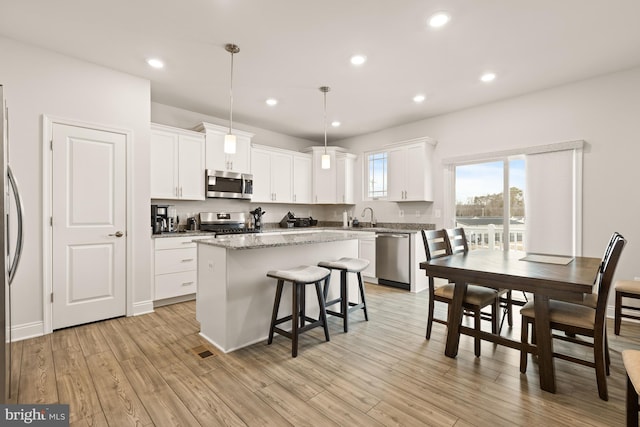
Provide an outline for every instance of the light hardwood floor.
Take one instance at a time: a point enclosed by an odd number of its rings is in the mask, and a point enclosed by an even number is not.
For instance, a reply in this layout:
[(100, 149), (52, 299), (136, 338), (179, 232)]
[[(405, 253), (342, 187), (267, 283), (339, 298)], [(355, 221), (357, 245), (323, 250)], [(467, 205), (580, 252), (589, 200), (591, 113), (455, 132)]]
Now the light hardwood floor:
[[(360, 312), (351, 314), (350, 333), (343, 333), (339, 319), (330, 318), (331, 341), (325, 343), (321, 327), (302, 335), (298, 358), (290, 358), (290, 340), (277, 335), (272, 346), (262, 343), (225, 355), (199, 337), (194, 301), (157, 308), (154, 313), (130, 318), (121, 318), (57, 331), (52, 334), (16, 343), (12, 373), (14, 381), (13, 402), (34, 404), (69, 403), (71, 425), (118, 426), (219, 426), (284, 426), (288, 425), (347, 426), (426, 426), (489, 426), (542, 425), (603, 426), (624, 425), (624, 398), (625, 376), (620, 353), (625, 348), (640, 348), (640, 324), (624, 323), (620, 338), (609, 332), (612, 361), (608, 403), (598, 399), (594, 370), (556, 359), (557, 394), (539, 390), (537, 363), (530, 363), (527, 375), (519, 374), (519, 352), (483, 341), (481, 358), (473, 357), (473, 339), (462, 336), (457, 360), (444, 357), (444, 325), (434, 324), (432, 338), (425, 341), (427, 293), (414, 294), (381, 286), (366, 284), (370, 321), (365, 323)], [(519, 315), (511, 332), (506, 325), (503, 334), (519, 335)], [(204, 358), (198, 354), (208, 351), (214, 354)], [(439, 316), (444, 315), (444, 306), (439, 305)], [(569, 344), (555, 343), (558, 348)]]

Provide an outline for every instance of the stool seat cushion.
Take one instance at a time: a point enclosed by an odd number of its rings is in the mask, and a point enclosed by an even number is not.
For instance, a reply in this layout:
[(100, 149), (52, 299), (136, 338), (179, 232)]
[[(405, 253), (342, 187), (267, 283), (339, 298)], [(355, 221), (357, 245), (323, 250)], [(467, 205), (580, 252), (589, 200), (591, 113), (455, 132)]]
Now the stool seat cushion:
[(636, 280), (618, 280), (615, 284), (615, 290), (617, 291), (629, 293), (640, 294), (640, 281)]
[(628, 376), (632, 383), (636, 391), (636, 392), (640, 393), (640, 351), (636, 350), (631, 350), (627, 349), (622, 351), (622, 357), (624, 366)]
[(266, 276), (270, 277), (298, 283), (313, 283), (321, 281), (331, 273), (329, 269), (315, 266), (301, 266), (286, 270), (273, 270), (268, 272)]
[(369, 260), (356, 258), (350, 258), (344, 257), (334, 261), (322, 261), (318, 263), (319, 266), (328, 268), (332, 269), (345, 270), (349, 272), (360, 272), (367, 268), (369, 264)]

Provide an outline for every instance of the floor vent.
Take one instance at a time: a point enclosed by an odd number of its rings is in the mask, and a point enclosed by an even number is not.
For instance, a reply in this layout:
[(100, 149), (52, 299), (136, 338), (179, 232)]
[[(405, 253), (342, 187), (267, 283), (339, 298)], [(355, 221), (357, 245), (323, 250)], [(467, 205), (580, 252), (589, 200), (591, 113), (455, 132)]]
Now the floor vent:
[(215, 355), (203, 345), (191, 349), (193, 350), (191, 351), (196, 354), (202, 358), (206, 358)]

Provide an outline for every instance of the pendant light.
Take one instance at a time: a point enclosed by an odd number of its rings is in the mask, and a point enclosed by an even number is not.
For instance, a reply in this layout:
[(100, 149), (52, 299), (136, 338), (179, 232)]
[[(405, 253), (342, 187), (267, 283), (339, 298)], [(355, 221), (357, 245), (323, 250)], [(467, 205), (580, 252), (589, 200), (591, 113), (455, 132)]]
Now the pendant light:
[(318, 89), (324, 94), (324, 153), (321, 157), (321, 169), (330, 169), (330, 156), (327, 152), (327, 131), (326, 108), (326, 94), (330, 91), (330, 87), (326, 86), (323, 86)]
[(225, 135), (224, 142), (224, 153), (229, 154), (234, 154), (236, 151), (236, 136), (232, 134), (233, 114), (233, 56), (240, 51), (239, 47), (234, 44), (226, 44), (225, 50), (231, 54), (231, 62), (230, 85), (230, 101), (229, 124), (229, 133)]

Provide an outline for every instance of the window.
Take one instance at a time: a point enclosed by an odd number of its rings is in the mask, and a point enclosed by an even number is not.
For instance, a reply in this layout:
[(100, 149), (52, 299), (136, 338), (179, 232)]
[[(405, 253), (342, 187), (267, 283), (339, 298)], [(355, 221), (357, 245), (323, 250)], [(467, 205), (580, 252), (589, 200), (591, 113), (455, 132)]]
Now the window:
[(387, 198), (387, 152), (377, 152), (375, 153), (369, 153), (367, 156), (368, 169), (367, 170), (367, 197), (370, 199)]

